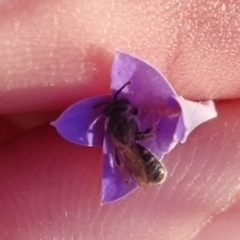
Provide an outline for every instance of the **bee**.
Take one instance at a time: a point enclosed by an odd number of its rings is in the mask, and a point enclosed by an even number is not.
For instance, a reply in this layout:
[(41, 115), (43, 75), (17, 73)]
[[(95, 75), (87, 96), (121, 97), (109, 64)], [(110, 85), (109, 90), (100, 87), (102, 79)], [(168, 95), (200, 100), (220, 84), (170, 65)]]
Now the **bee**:
[(136, 143), (132, 149), (114, 139), (114, 143), (116, 147), (116, 152), (115, 156), (116, 162), (121, 168), (121, 164), (129, 171), (126, 173), (121, 172), (122, 176), (126, 183), (129, 183), (128, 173), (130, 174), (138, 185), (140, 186), (144, 183), (145, 184), (159, 184), (163, 183), (167, 176), (167, 172), (165, 166), (148, 150), (139, 144)]
[(106, 125), (106, 130), (113, 142), (115, 146), (115, 160), (116, 164), (119, 168), (120, 173), (126, 183), (130, 182), (131, 177), (141, 186), (143, 183), (148, 184), (155, 184), (162, 183), (166, 176), (166, 170), (162, 163), (148, 150), (139, 144), (138, 145), (137, 140), (142, 140), (147, 138), (151, 136), (151, 128), (150, 128), (143, 132), (139, 132), (137, 123), (134, 117), (138, 114), (138, 108), (132, 108), (129, 101), (126, 99), (118, 99), (118, 96), (125, 87), (131, 83), (130, 81), (122, 86), (115, 94), (112, 103), (104, 103), (99, 105), (107, 104), (106, 105), (103, 110), (103, 115), (107, 118)]

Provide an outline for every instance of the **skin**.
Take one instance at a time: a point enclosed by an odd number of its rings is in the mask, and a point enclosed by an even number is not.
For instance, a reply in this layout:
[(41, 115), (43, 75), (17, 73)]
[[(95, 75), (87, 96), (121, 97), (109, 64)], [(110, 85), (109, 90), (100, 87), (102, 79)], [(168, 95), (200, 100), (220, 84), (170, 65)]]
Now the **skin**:
[[(0, 111), (1, 115), (0, 174), (0, 239), (38, 239), (102, 239), (106, 240), (119, 239), (197, 240), (228, 239), (234, 240), (239, 238), (240, 151), (239, 138), (240, 132), (239, 109), (240, 85), (239, 76), (240, 48), (239, 1), (220, 1), (214, 5), (211, 1), (188, 3), (184, 1), (134, 1), (114, 1), (92, 0), (86, 1), (66, 0), (37, 2), (12, 0), (12, 2), (2, 1), (0, 13)], [(188, 99), (216, 99), (216, 106), (219, 114), (218, 118), (198, 127), (190, 136), (186, 144), (177, 146), (164, 160), (169, 173), (168, 179), (162, 186), (154, 187), (144, 190), (139, 189), (119, 202), (100, 206), (101, 149), (78, 146), (64, 141), (47, 122), (54, 119), (60, 111), (74, 102), (91, 96), (109, 93), (110, 69), (114, 54), (117, 49), (134, 54), (145, 59), (165, 74), (178, 93)]]

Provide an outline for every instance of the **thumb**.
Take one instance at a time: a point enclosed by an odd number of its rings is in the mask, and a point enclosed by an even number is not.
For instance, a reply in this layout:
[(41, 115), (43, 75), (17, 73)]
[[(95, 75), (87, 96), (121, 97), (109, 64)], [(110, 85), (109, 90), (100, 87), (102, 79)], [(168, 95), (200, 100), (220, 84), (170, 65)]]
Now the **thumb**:
[(102, 239), (106, 240), (119, 239), (140, 239), (181, 240), (198, 238), (198, 240), (215, 239), (220, 239), (220, 235), (224, 230), (226, 239), (233, 239), (231, 231), (231, 222), (238, 224), (237, 217), (233, 215), (226, 216), (224, 229), (220, 232), (216, 232), (213, 238), (209, 230), (215, 222), (210, 220), (220, 218), (222, 210), (228, 211), (239, 196), (239, 189), (240, 161), (238, 161), (240, 124), (236, 117), (239, 111), (239, 101), (218, 102), (219, 118), (200, 127), (191, 134), (187, 143), (180, 145), (163, 160), (169, 172), (168, 178), (162, 186), (154, 186), (144, 192), (139, 189), (120, 201), (102, 206), (100, 205), (102, 152), (100, 148), (88, 148), (71, 144), (60, 138), (53, 128), (45, 126), (35, 129), (16, 138), (5, 142), (0, 145), (0, 154), (1, 158), (0, 167), (0, 214), (0, 239), (32, 240), (37, 238), (54, 239)]

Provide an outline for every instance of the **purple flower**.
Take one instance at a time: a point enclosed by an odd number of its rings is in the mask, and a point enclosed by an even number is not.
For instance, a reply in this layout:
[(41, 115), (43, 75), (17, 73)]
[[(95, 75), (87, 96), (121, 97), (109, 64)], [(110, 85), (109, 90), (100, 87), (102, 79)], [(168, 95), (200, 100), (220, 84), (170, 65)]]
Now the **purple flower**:
[(106, 132), (106, 118), (103, 114), (103, 107), (94, 107), (97, 105), (113, 101), (113, 97), (117, 90), (121, 88), (126, 82), (131, 81), (118, 95), (118, 99), (127, 99), (130, 103), (131, 107), (136, 108), (140, 111), (136, 117), (138, 125), (139, 131), (142, 132), (151, 127), (154, 129), (154, 136), (146, 140), (139, 141), (139, 143), (155, 155), (161, 160), (165, 154), (169, 152), (176, 146), (178, 142), (184, 143), (192, 130), (202, 123), (218, 116), (212, 101), (195, 102), (186, 100), (176, 94), (174, 90), (167, 80), (154, 68), (145, 62), (133, 56), (124, 53), (118, 52), (115, 57), (112, 69), (111, 76), (112, 80), (111, 85), (112, 96), (97, 96), (78, 102), (67, 109), (61, 115), (52, 125), (55, 126), (60, 135), (67, 140), (76, 144), (88, 146), (103, 146), (103, 165), (102, 188), (102, 203), (112, 202), (125, 196), (138, 187), (134, 180), (127, 184), (123, 181), (115, 162), (115, 147), (113, 141)]

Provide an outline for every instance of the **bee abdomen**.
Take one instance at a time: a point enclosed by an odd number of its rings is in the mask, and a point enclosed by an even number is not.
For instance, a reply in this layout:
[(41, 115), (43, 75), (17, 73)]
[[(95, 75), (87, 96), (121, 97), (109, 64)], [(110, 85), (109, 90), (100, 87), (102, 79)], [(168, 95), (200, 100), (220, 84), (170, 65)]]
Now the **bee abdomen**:
[(156, 183), (154, 184), (160, 183), (164, 180), (166, 175), (166, 171), (165, 168), (153, 154), (145, 148), (140, 145), (138, 145), (138, 149), (141, 156), (144, 161), (144, 162), (146, 169), (148, 178), (147, 179), (148, 182), (146, 183)]

